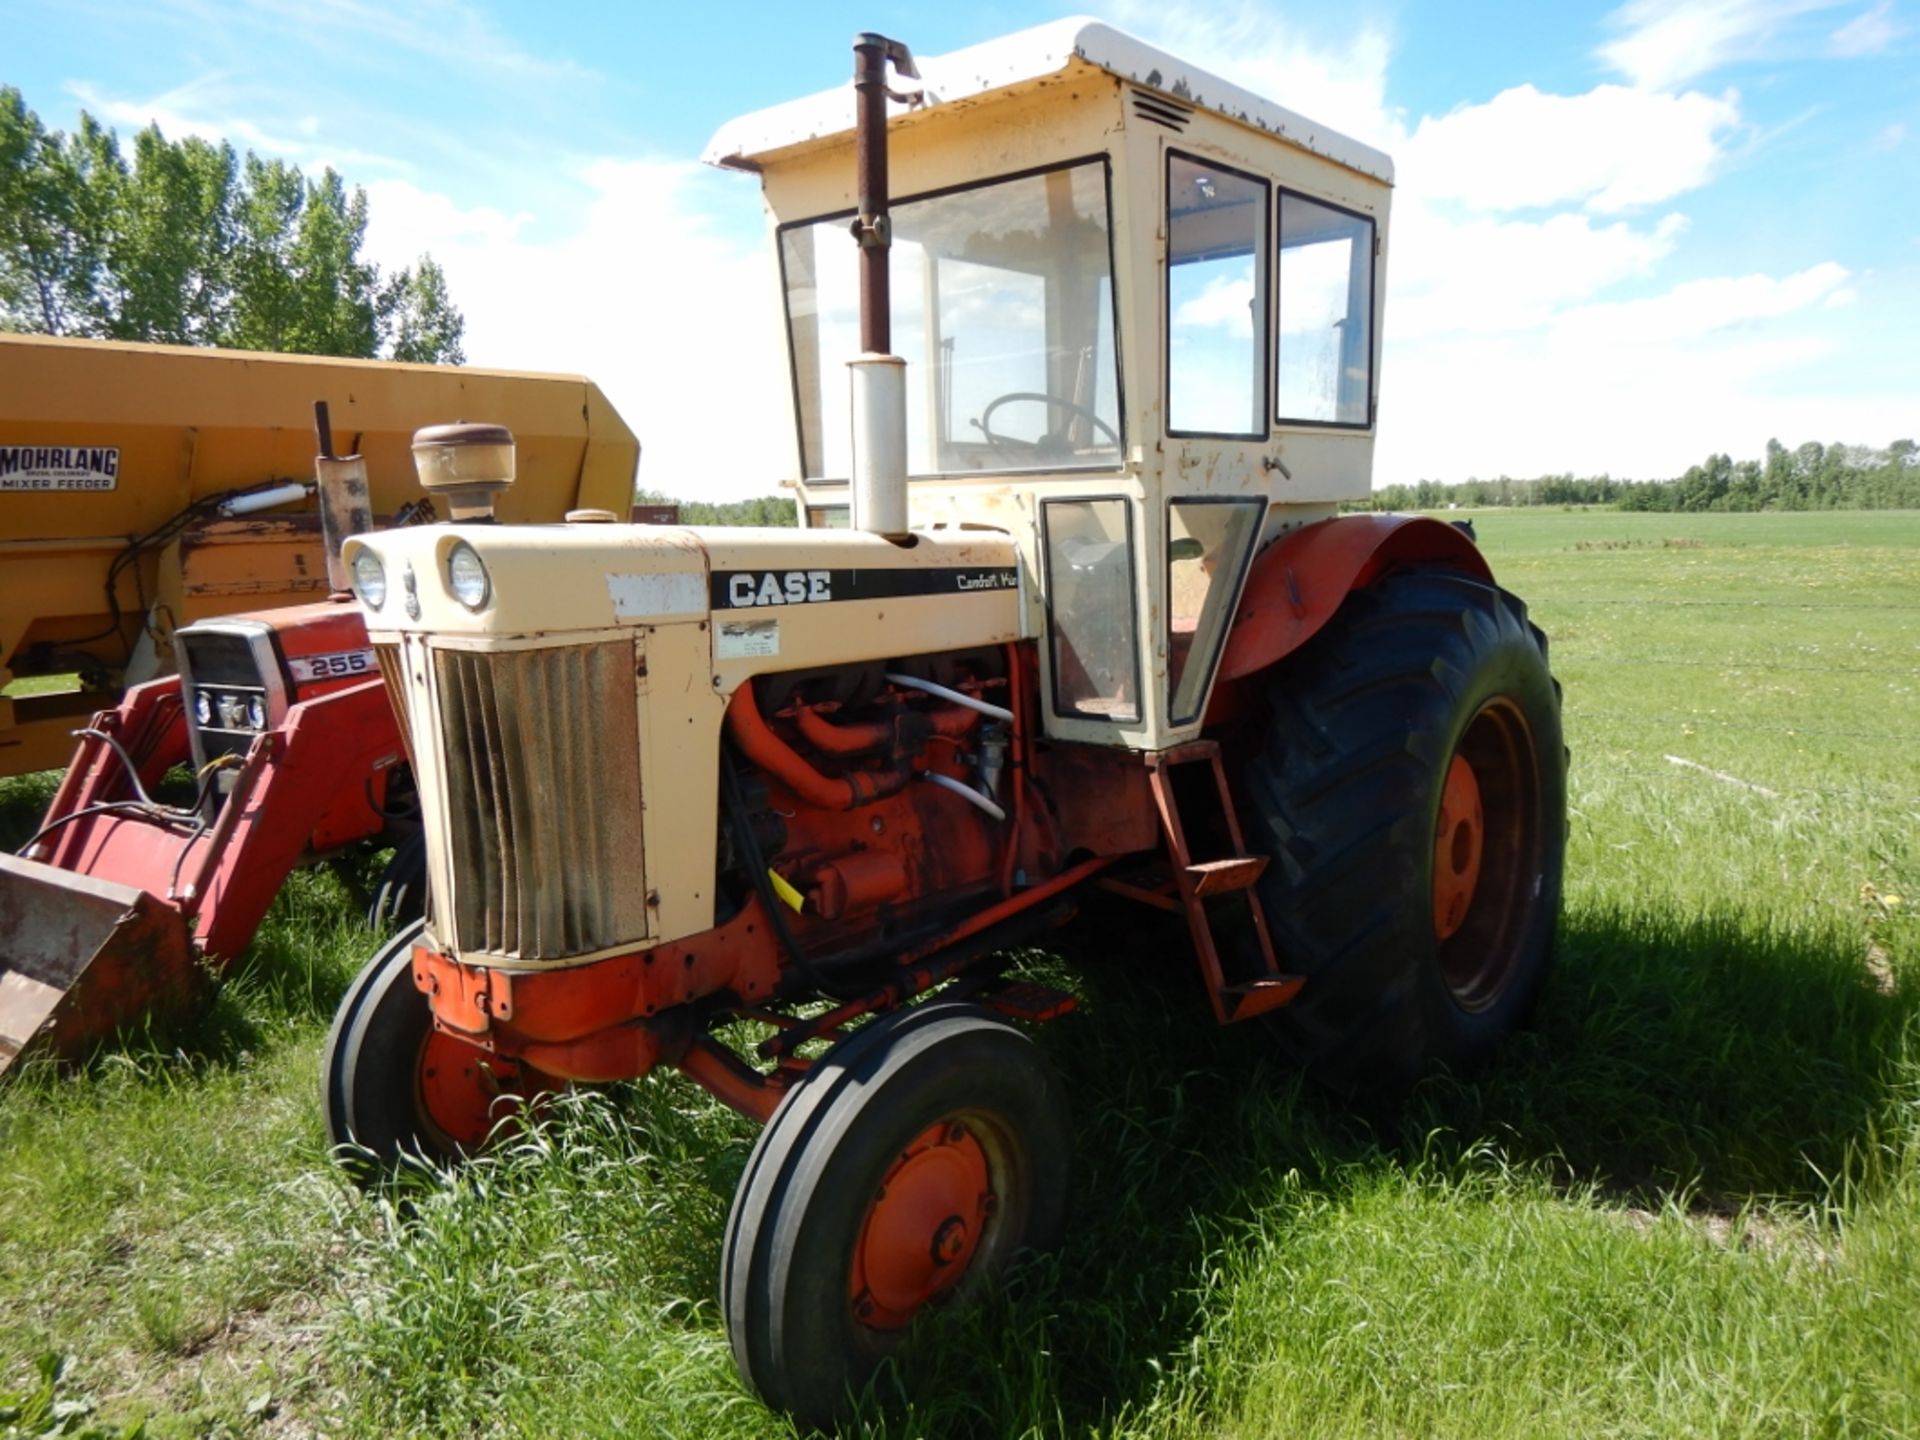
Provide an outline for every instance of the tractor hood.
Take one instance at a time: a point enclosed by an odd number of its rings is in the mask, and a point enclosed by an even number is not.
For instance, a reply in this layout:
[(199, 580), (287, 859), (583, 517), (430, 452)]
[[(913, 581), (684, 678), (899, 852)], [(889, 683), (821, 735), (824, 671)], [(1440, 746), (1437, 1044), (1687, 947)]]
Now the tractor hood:
[[(772, 619), (802, 611), (823, 623), (842, 616), (917, 628), (951, 607), (955, 596), (978, 617), (994, 616), (986, 629), (1007, 639), (1017, 636), (1023, 580), (1013, 540), (997, 531), (915, 535), (905, 546), (860, 532), (754, 528), (699, 528), (579, 524), (560, 526), (432, 526), (366, 535), (351, 539), (344, 552), (371, 632), (526, 638), (727, 619)], [(456, 570), (467, 594), (456, 594)], [(909, 642), (903, 652), (927, 647)]]

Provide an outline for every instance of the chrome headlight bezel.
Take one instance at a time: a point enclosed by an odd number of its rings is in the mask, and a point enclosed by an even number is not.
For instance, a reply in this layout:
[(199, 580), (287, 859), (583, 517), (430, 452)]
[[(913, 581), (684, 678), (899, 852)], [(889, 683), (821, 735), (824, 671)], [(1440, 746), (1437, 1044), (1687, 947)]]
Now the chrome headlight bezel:
[(485, 608), (491, 599), (491, 578), (484, 561), (477, 551), (466, 540), (455, 540), (446, 553), (444, 566), (449, 593), (468, 610), (476, 612)]
[(377, 611), (382, 607), (387, 596), (387, 588), (384, 564), (377, 552), (369, 547), (362, 546), (355, 551), (351, 561), (354, 591), (366, 608)]

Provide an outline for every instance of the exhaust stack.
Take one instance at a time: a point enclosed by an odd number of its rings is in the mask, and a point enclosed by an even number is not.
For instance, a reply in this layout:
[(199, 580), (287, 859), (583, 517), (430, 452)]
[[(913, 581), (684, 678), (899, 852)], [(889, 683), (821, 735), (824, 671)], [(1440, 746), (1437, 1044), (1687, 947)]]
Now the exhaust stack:
[(906, 45), (871, 32), (855, 36), (856, 152), (859, 214), (851, 229), (860, 249), (861, 355), (849, 361), (852, 425), (851, 526), (898, 540), (908, 535), (906, 361), (891, 353), (889, 252), (891, 241), (887, 160), (886, 107), (889, 98), (908, 99), (887, 86), (887, 64), (904, 77), (919, 78)]
[(330, 592), (337, 595), (351, 592), (351, 575), (341, 555), (345, 540), (372, 530), (367, 468), (364, 459), (357, 455), (339, 457), (334, 454), (328, 406), (325, 400), (315, 402), (314, 408), (318, 453), (315, 462), (315, 481)]

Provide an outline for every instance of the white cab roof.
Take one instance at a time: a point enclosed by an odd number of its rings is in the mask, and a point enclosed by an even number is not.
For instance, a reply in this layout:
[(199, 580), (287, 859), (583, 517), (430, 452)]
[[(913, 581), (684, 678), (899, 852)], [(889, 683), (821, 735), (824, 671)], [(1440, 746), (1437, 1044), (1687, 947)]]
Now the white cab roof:
[[(948, 103), (1060, 73), (1077, 60), (1194, 107), (1212, 110), (1386, 183), (1393, 183), (1393, 163), (1387, 155), (1182, 61), (1097, 20), (1075, 16), (939, 56), (915, 58), (928, 104)], [(711, 139), (703, 157), (709, 164), (755, 170), (757, 157), (853, 130), (854, 94), (850, 80), (844, 86), (749, 114), (725, 124)]]

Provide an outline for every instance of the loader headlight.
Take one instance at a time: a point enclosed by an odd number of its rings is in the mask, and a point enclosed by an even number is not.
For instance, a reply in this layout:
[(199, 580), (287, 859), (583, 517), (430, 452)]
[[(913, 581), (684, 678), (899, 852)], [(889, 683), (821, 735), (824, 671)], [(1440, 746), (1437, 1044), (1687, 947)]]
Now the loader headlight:
[(352, 561), (352, 568), (355, 588), (362, 602), (369, 608), (377, 610), (382, 606), (386, 597), (386, 579), (383, 565), (377, 553), (371, 549), (364, 547), (356, 551)]
[(214, 717), (214, 712), (211, 699), (205, 691), (195, 691), (194, 710), (196, 719), (200, 725), (205, 726), (211, 725)]
[(255, 696), (248, 699), (246, 709), (248, 725), (253, 730), (260, 731), (266, 728), (266, 710), (262, 697)]
[(456, 541), (447, 554), (447, 570), (449, 587), (455, 598), (470, 610), (478, 610), (486, 604), (490, 593), (490, 580), (485, 566), (477, 552), (465, 541)]

